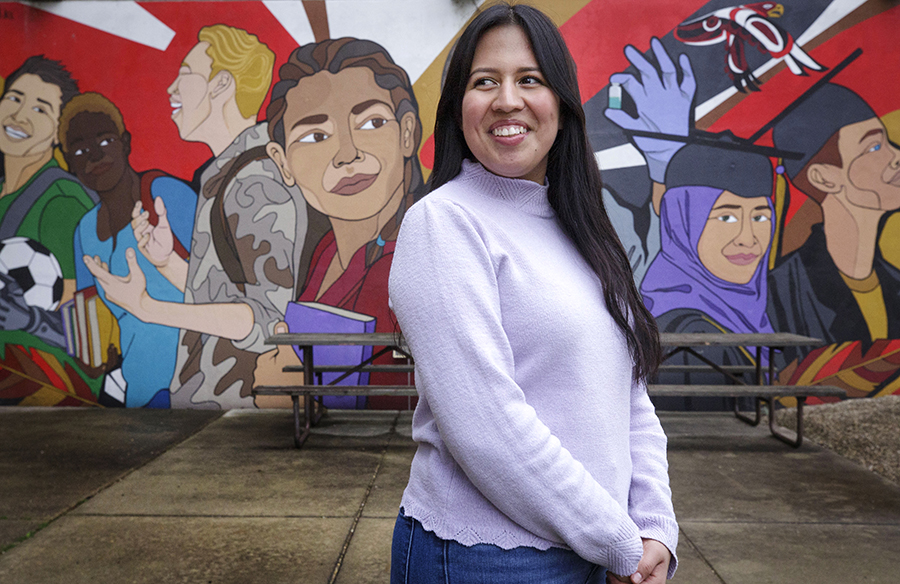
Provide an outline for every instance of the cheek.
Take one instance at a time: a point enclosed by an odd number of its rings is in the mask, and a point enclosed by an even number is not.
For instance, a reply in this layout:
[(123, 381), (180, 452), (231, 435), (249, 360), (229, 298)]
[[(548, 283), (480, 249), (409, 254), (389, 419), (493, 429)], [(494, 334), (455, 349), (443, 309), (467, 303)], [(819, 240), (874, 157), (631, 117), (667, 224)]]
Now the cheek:
[(182, 98), (184, 108), (191, 107), (195, 108), (202, 103), (206, 94), (206, 86), (198, 76), (190, 76), (189, 78), (183, 79), (179, 85), (179, 91)]
[(43, 115), (32, 119), (33, 127), (33, 135), (36, 140), (41, 142), (48, 141), (56, 142), (57, 126), (57, 122)]
[(68, 162), (70, 169), (70, 171), (82, 180), (82, 182), (87, 182), (81, 177), (85, 176), (86, 161), (84, 156), (80, 156)]
[(317, 148), (309, 148), (293, 147), (289, 151), (286, 157), (286, 166), (289, 173), (294, 179), (305, 195), (309, 191), (314, 190), (309, 187), (321, 182), (322, 171), (321, 156), (317, 155)]
[(755, 222), (752, 224), (754, 233), (761, 246), (763, 254), (767, 250), (771, 241), (771, 222)]
[(375, 130), (363, 131), (357, 131), (353, 136), (354, 144), (358, 150), (364, 152), (378, 162), (379, 166), (388, 172), (392, 171), (398, 164), (402, 166), (403, 156), (400, 146), (399, 129), (395, 123)]
[(848, 177), (852, 184), (858, 188), (865, 190), (870, 190), (876, 187), (882, 180), (882, 175), (886, 170), (891, 160), (891, 152), (886, 148), (882, 148), (882, 150), (864, 155), (852, 161), (848, 171)]
[(461, 124), (465, 135), (468, 137), (469, 133), (473, 133), (484, 116), (485, 108), (474, 92), (470, 92), (464, 96), (461, 109)]

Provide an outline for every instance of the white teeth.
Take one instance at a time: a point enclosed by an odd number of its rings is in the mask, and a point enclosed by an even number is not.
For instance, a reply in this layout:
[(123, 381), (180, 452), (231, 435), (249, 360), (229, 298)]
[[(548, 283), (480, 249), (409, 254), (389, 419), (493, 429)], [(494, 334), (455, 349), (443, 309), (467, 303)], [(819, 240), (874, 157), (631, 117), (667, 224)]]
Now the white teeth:
[(17, 129), (6, 126), (4, 126), (5, 133), (12, 138), (17, 139), (25, 139), (30, 137), (30, 135)]
[(526, 128), (521, 126), (503, 126), (492, 131), (492, 134), (496, 136), (511, 136), (521, 134), (523, 134), (527, 132)]

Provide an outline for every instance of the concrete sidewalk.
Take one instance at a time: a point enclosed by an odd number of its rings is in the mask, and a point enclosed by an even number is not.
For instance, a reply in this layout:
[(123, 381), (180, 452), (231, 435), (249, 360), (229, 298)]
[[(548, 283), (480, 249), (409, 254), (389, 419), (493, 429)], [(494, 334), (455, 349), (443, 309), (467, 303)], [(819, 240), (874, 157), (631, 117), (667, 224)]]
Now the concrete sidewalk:
[[(0, 407), (0, 550), (0, 584), (212, 583), (325, 583), (359, 584), (388, 582), (391, 532), (415, 447), (409, 435), (410, 412), (330, 412), (302, 450), (293, 449), (291, 415), (286, 411), (185, 411), (32, 409)], [(811, 443), (794, 450), (770, 437), (766, 428), (751, 428), (727, 414), (665, 414), (660, 415), (670, 439), (670, 469), (676, 509), (682, 530), (676, 584), (837, 583), (897, 583), (896, 557), (900, 546), (900, 487)]]

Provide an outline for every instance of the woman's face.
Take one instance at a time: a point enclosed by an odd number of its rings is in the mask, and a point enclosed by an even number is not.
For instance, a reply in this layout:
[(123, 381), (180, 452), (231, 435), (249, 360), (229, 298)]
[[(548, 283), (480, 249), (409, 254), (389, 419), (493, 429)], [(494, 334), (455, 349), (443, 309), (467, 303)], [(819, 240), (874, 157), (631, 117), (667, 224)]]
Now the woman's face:
[(128, 165), (129, 146), (119, 133), (115, 124), (106, 114), (95, 112), (80, 112), (71, 119), (65, 138), (66, 142), (65, 158), (71, 170), (86, 186), (101, 193), (111, 190), (122, 178)]
[(477, 45), (462, 102), (462, 128), (466, 143), (474, 156), (490, 172), (505, 177), (526, 179), (543, 184), (546, 174), (548, 154), (560, 128), (558, 97), (547, 85), (525, 33), (517, 26), (506, 25), (492, 28), (482, 36)]
[(715, 276), (723, 280), (738, 284), (746, 284), (751, 280), (771, 241), (772, 226), (771, 222), (772, 214), (766, 197), (743, 198), (728, 191), (724, 191), (717, 199), (710, 213), (698, 243), (698, 255), (704, 266)]
[[(351, 221), (370, 218), (379, 213), (402, 187), (404, 172), (404, 158), (413, 154), (414, 113), (407, 113), (399, 121), (395, 116), (389, 92), (376, 84), (373, 72), (369, 68), (353, 67), (335, 73), (321, 72), (303, 79), (286, 94), (287, 106), (283, 120), (286, 139), (283, 160), (273, 157), (281, 167), (284, 180), (290, 184), (297, 183), (310, 206), (330, 217)], [(269, 144), (277, 151), (280, 146)]]

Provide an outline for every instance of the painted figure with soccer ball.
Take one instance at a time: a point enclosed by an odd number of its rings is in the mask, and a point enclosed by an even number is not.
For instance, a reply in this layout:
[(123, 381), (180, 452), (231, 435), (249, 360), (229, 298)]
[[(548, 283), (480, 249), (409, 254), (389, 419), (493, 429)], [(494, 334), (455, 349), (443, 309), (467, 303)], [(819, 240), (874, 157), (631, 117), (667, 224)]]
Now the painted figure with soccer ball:
[(0, 188), (0, 241), (7, 241), (7, 256), (15, 249), (25, 250), (26, 255), (32, 248), (9, 238), (24, 237), (39, 243), (57, 262), (64, 280), (58, 297), (48, 305), (29, 304), (28, 290), (7, 273), (0, 274), (3, 286), (0, 296), (0, 325), (6, 331), (18, 330), (33, 334), (50, 346), (64, 347), (61, 322), (58, 314), (53, 312), (57, 303), (71, 298), (75, 288), (75, 274), (72, 238), (77, 222), (94, 205), (94, 201), (78, 180), (60, 168), (53, 155), (60, 111), (67, 101), (79, 92), (77, 83), (60, 63), (38, 56), (31, 57), (8, 76), (0, 105), (0, 151), (4, 156), (4, 175)]

